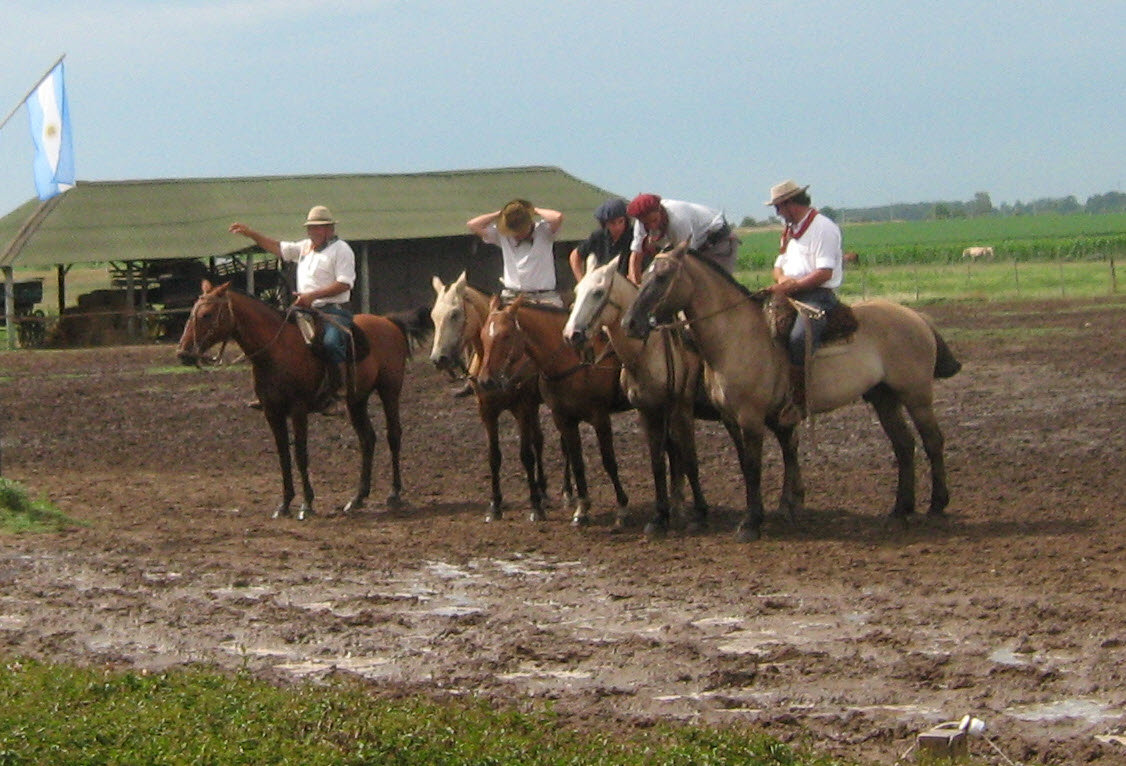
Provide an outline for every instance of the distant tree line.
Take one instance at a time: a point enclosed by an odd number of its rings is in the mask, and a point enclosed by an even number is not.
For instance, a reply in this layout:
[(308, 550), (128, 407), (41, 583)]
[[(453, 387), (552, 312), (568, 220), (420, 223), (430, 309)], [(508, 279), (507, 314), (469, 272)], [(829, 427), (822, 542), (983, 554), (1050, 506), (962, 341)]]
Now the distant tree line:
[[(894, 203), (884, 206), (864, 208), (839, 208), (827, 206), (820, 206), (821, 212), (839, 223), (866, 222), (897, 220), (911, 221), (938, 220), (992, 216), (1017, 216), (1049, 213), (1060, 214), (1098, 214), (1126, 212), (1126, 193), (1114, 192), (1091, 196), (1081, 205), (1074, 195), (1061, 198), (1044, 198), (1026, 202), (1004, 203), (995, 207), (988, 192), (977, 192), (972, 200), (964, 202), (951, 202)], [(747, 227), (778, 222), (774, 216), (759, 222), (749, 216), (744, 218), (741, 225)]]

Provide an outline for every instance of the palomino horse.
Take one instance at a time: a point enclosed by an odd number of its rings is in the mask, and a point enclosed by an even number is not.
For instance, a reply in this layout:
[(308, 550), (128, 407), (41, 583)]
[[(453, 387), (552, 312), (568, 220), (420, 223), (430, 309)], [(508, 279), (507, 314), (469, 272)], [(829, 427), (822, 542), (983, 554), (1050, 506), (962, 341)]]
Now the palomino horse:
[[(691, 254), (684, 245), (656, 257), (645, 275), (640, 293), (622, 322), (633, 337), (646, 337), (654, 323), (683, 310), (699, 344), (703, 358), (714, 371), (712, 399), (736, 421), (743, 435), (745, 454), (741, 467), (746, 485), (746, 514), (738, 529), (741, 540), (758, 539), (764, 514), (760, 489), (763, 423), (775, 420), (788, 392), (788, 360), (785, 348), (773, 340), (761, 304), (762, 298), (751, 294), (726, 273)], [(930, 515), (942, 515), (948, 502), (943, 450), (944, 440), (933, 410), (933, 379), (953, 376), (961, 367), (933, 326), (923, 316), (903, 306), (879, 299), (853, 305), (859, 327), (847, 342), (825, 344), (813, 357), (806, 403), (812, 412), (826, 412), (862, 397), (873, 406), (894, 450), (898, 468), (898, 486), (892, 517), (904, 521), (915, 509), (914, 440), (901, 411), (905, 406), (918, 431), (931, 466)], [(787, 468), (782, 500), (802, 501), (800, 474), (794, 466), (795, 485)]]
[[(670, 521), (670, 506), (680, 507), (683, 502), (683, 480), (687, 477), (693, 496), (693, 515), (689, 522), (689, 529), (702, 528), (706, 523), (708, 508), (699, 479), (694, 428), (694, 414), (714, 420), (719, 418), (717, 412), (700, 412), (696, 401), (702, 379), (703, 366), (698, 353), (687, 347), (682, 334), (670, 330), (657, 333), (641, 340), (627, 336), (619, 320), (637, 296), (639, 288), (617, 271), (618, 258), (600, 267), (595, 256), (589, 256), (585, 275), (575, 287), (575, 299), (563, 332), (565, 337), (573, 346), (580, 347), (604, 330), (622, 364), (622, 385), (631, 404), (638, 410), (640, 422), (646, 435), (655, 490), (654, 516), (646, 525), (646, 534), (658, 536), (667, 533)], [(668, 456), (670, 481), (666, 483), (665, 452)], [(739, 448), (742, 442), (733, 434)]]
[[(500, 473), (502, 458), (499, 441), (498, 423), (501, 412), (510, 411), (516, 420), (519, 436), (519, 454), (526, 473), (532, 509), (531, 520), (543, 520), (546, 491), (546, 479), (542, 461), (543, 433), (539, 418), (541, 399), (537, 373), (530, 367), (525, 375), (508, 388), (487, 390), (470, 378), (477, 401), (479, 415), (486, 431), (492, 494), (485, 521), (501, 519), (503, 502)], [(479, 362), (483, 355), (481, 331), (489, 311), (490, 296), (468, 284), (466, 275), (463, 271), (458, 279), (447, 286), (436, 276), (431, 280), (437, 297), (430, 314), (435, 328), (430, 360), (440, 370), (469, 372), (465, 362), (466, 354)]]
[(483, 354), (477, 382), (487, 390), (510, 387), (532, 365), (539, 371), (541, 392), (559, 432), (565, 460), (573, 473), (577, 497), (572, 522), (576, 526), (588, 523), (590, 506), (579, 428), (579, 422), (590, 422), (596, 433), (603, 465), (613, 484), (618, 506), (615, 519), (617, 527), (624, 525), (628, 499), (619, 479), (611, 426), (611, 413), (629, 408), (619, 383), (620, 365), (614, 357), (604, 358), (593, 364), (585, 362), (561, 337), (568, 311), (550, 306), (527, 303), (520, 297), (504, 308), (494, 296), (482, 333)]
[[(179, 343), (178, 356), (184, 364), (199, 365), (207, 349), (233, 338), (252, 365), (254, 387), (274, 437), (281, 469), (283, 497), (273, 517), (288, 516), (295, 495), (291, 465), (287, 417), (292, 420), (296, 462), (303, 488), (303, 501), (297, 516), (300, 520), (313, 513), (314, 492), (308, 476), (307, 421), (324, 374), (324, 362), (308, 348), (298, 327), (280, 312), (257, 299), (230, 289), (228, 283), (214, 287), (206, 280), (202, 283), (203, 295), (195, 302)], [(361, 446), (360, 480), (354, 496), (341, 509), (346, 513), (361, 507), (370, 493), (372, 465), (376, 437), (367, 410), (368, 397), (375, 390), (383, 404), (392, 469), (392, 490), (387, 502), (390, 507), (399, 505), (401, 489), (400, 452), (402, 430), (398, 404), (411, 347), (423, 341), (430, 328), (418, 312), (390, 317), (362, 314), (354, 316), (355, 329), (363, 333), (370, 353), (349, 366), (346, 409)]]

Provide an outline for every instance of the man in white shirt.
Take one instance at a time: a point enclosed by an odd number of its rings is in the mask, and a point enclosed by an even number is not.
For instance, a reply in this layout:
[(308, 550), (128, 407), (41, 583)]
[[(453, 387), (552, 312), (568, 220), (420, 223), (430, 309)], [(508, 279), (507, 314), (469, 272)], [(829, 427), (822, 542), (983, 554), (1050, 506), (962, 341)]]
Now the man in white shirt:
[(799, 316), (791, 332), (788, 345), (791, 363), (792, 407), (788, 405), (779, 416), (784, 425), (793, 425), (803, 417), (805, 408), (804, 368), (806, 331), (811, 334), (815, 350), (825, 329), (828, 313), (838, 302), (835, 290), (841, 285), (843, 277), (842, 234), (837, 224), (812, 207), (807, 186), (800, 186), (791, 179), (771, 187), (771, 199), (767, 202), (785, 222), (778, 255), (773, 268), (773, 284), (767, 289), (779, 297), (784, 296), (820, 309), (823, 315), (818, 319)]
[(690, 248), (703, 257), (716, 263), (729, 273), (733, 271), (740, 241), (734, 234), (722, 211), (699, 204), (661, 198), (654, 194), (640, 194), (631, 201), (627, 209), (627, 215), (635, 220), (629, 267), (629, 279), (639, 284), (643, 272), (654, 255), (664, 248), (676, 246), (687, 240)]
[(343, 328), (351, 326), (352, 314), (349, 307), (350, 292), (356, 280), (354, 252), (348, 244), (337, 237), (335, 229), (336, 221), (327, 207), (319, 205), (311, 208), (305, 222), (307, 238), (299, 241), (281, 241), (252, 229), (244, 224), (236, 222), (229, 227), (230, 232), (248, 237), (264, 250), (284, 260), (297, 263), (297, 295), (293, 304), (300, 308), (313, 308), (332, 316), (332, 321), (326, 322), (323, 343), (327, 358), (326, 379), (315, 406), (319, 411), (329, 407), (346, 380), (345, 371), (347, 334)]
[(477, 216), (467, 221), (467, 227), (483, 241), (500, 247), (503, 259), (502, 300), (507, 302), (519, 295), (525, 296), (526, 300), (560, 307), (564, 305), (556, 289), (556, 277), (553, 248), (556, 235), (562, 225), (563, 214), (556, 210), (534, 207), (528, 200), (516, 199), (506, 204), (502, 209)]

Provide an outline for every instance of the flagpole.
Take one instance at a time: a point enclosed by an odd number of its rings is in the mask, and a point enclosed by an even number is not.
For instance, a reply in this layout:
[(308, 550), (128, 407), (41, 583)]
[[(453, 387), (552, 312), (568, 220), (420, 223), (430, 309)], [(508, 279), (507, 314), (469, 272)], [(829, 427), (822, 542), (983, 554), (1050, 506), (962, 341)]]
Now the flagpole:
[(59, 64), (61, 64), (65, 58), (65, 53), (54, 63), (46, 71), (28, 91), (25, 95), (0, 123), (0, 130), (4, 127), (25, 103), (28, 99)]

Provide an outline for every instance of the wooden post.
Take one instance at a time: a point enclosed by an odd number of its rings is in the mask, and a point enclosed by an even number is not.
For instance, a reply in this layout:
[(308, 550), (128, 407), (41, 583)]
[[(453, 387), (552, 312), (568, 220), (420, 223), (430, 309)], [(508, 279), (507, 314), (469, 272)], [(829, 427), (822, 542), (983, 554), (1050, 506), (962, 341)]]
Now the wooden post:
[(7, 346), (9, 351), (15, 350), (16, 335), (14, 285), (13, 269), (10, 265), (2, 267), (4, 280), (5, 316), (5, 325), (7, 333)]
[(371, 314), (371, 296), (370, 273), (370, 266), (369, 262), (370, 250), (368, 242), (364, 242), (360, 247), (360, 257), (358, 278), (360, 286), (360, 313)]
[(1117, 293), (1117, 287), (1116, 272), (1114, 255), (1112, 251), (1109, 256), (1109, 262), (1111, 282), (1111, 290), (1112, 294)]
[(255, 285), (255, 254), (252, 252), (247, 254), (245, 269), (246, 271), (246, 291), (248, 295), (256, 296)]

